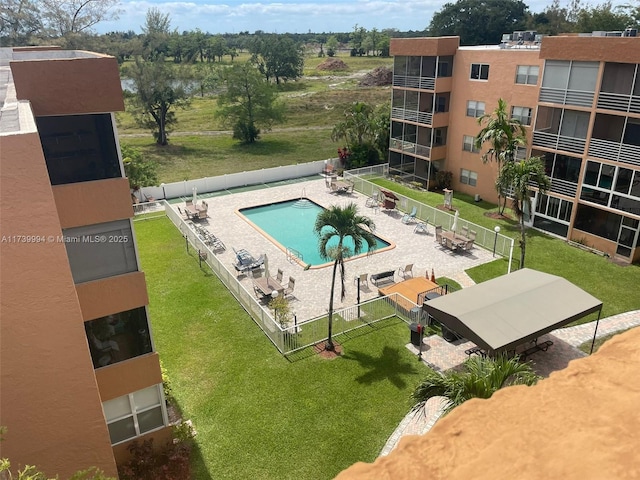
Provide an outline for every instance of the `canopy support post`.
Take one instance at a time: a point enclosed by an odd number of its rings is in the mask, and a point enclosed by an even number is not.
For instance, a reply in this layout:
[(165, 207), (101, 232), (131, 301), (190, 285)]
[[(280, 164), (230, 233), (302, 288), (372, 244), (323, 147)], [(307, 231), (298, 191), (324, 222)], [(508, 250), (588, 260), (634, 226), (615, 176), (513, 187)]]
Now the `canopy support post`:
[(597, 332), (598, 327), (601, 314), (601, 308), (598, 312), (598, 316), (595, 327), (594, 334), (590, 351), (590, 356), (593, 352), (594, 346), (596, 338)]

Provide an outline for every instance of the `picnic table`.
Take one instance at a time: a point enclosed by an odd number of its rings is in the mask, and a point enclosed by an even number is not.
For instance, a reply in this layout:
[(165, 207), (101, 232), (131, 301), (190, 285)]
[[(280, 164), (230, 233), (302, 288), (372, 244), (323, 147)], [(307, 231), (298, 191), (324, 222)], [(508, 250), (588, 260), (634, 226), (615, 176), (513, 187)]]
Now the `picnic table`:
[(261, 294), (265, 297), (270, 297), (274, 291), (278, 292), (278, 295), (282, 295), (284, 291), (284, 287), (274, 278), (270, 277), (260, 277), (254, 279), (254, 285)]

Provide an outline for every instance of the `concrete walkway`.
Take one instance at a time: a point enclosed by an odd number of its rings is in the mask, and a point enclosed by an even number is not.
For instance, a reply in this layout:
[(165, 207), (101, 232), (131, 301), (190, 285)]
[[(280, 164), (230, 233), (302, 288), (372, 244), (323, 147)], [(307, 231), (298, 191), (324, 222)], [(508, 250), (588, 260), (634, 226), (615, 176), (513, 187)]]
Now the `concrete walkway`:
[[(592, 340), (595, 328), (595, 321), (584, 324), (558, 329), (540, 338), (543, 340), (550, 339), (555, 343), (548, 351), (531, 359), (534, 369), (540, 376), (547, 377), (551, 372), (565, 367), (570, 360), (587, 356), (578, 347), (584, 343)], [(406, 435), (421, 435), (427, 433), (433, 426), (441, 415), (444, 402), (444, 397), (434, 397), (428, 401), (422, 410), (410, 412), (397, 427), (381, 451), (380, 456), (386, 456), (395, 448), (401, 438)], [(461, 364), (467, 357), (464, 353), (465, 349), (472, 345), (469, 341), (457, 345), (448, 343), (439, 337), (433, 336), (425, 339), (425, 348), (429, 348), (424, 354), (423, 361), (431, 367), (443, 371)], [(640, 309), (600, 319), (597, 332), (596, 338), (601, 338), (617, 332), (621, 332), (640, 325)], [(454, 279), (464, 286), (470, 286), (465, 281), (466, 274), (457, 274)], [(408, 343), (407, 347), (414, 353), (418, 353), (415, 346)]]

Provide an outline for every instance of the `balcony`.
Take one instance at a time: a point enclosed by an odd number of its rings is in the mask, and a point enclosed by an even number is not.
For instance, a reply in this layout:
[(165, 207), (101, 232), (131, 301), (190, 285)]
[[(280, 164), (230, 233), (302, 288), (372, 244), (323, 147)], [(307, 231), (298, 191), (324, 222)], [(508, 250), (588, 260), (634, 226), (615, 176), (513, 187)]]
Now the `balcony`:
[(390, 149), (397, 150), (422, 157), (429, 160), (430, 151), (431, 151), (430, 147), (425, 146), (410, 142), (399, 139), (394, 139), (392, 138), (390, 142)]
[(588, 153), (593, 157), (615, 161), (617, 161), (631, 165), (640, 166), (640, 146), (625, 144), (618, 142), (594, 138), (592, 138), (590, 142)]
[(416, 76), (394, 75), (393, 80), (393, 87), (401, 87), (414, 88), (424, 90), (435, 90), (435, 77), (422, 77)]
[(569, 181), (553, 178), (551, 181), (549, 192), (561, 194), (570, 197), (575, 197), (577, 190), (577, 184)]
[(433, 117), (433, 113), (429, 112), (420, 112), (420, 111), (394, 107), (392, 110), (392, 119), (399, 120), (403, 120), (428, 125), (432, 124)]
[(589, 107), (593, 106), (594, 94), (595, 93), (591, 92), (572, 90), (565, 90), (545, 87), (541, 87), (540, 92), (539, 101), (541, 102)]
[(582, 138), (577, 138), (569, 137), (543, 131), (534, 131), (532, 145), (551, 149), (564, 151), (581, 155), (583, 155), (586, 143), (586, 140)]
[(598, 99), (597, 108), (640, 114), (640, 96), (627, 95), (614, 93), (600, 92)]

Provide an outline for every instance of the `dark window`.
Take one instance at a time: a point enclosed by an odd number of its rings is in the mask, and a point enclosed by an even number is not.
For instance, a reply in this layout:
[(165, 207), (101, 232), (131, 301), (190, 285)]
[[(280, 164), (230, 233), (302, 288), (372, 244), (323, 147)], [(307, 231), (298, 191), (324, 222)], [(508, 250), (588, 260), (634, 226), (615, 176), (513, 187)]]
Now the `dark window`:
[(85, 329), (94, 367), (99, 368), (152, 352), (152, 347), (145, 307), (140, 307), (135, 309), (85, 322)]
[(581, 159), (560, 154), (557, 154), (555, 160), (552, 178), (555, 178), (568, 181), (576, 184), (578, 181), (581, 164)]
[(610, 195), (609, 193), (587, 187), (583, 187), (581, 193), (580, 198), (586, 201), (603, 205), (608, 205)]
[(617, 241), (622, 216), (617, 214), (605, 211), (595, 207), (579, 204), (577, 210), (574, 226), (578, 229), (613, 241)]
[(114, 178), (122, 176), (116, 145), (116, 139), (114, 133), (110, 114), (96, 114), (92, 115), (51, 116), (35, 118), (50, 178), (51, 184), (55, 185)]
[(489, 72), (489, 64), (471, 64), (471, 71), (470, 78), (478, 80), (488, 80)]

